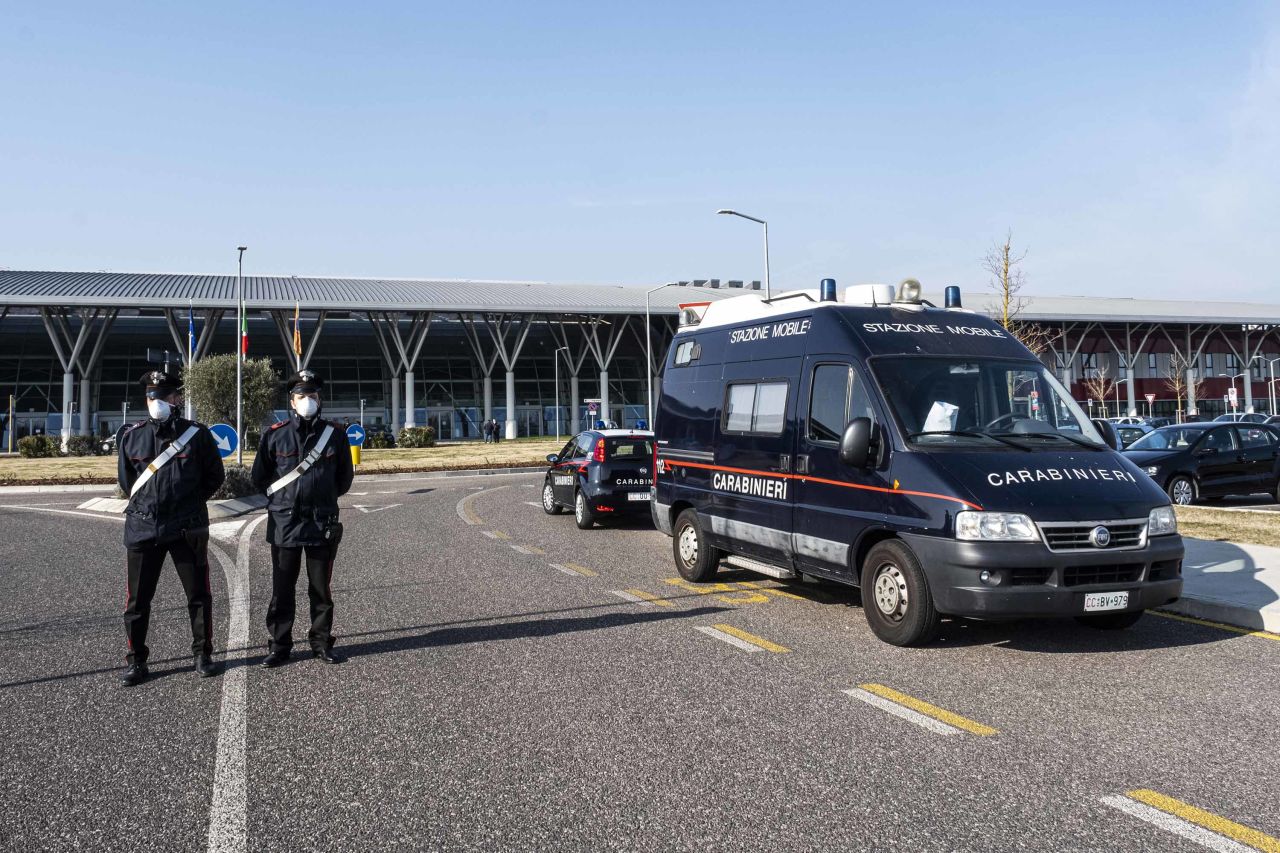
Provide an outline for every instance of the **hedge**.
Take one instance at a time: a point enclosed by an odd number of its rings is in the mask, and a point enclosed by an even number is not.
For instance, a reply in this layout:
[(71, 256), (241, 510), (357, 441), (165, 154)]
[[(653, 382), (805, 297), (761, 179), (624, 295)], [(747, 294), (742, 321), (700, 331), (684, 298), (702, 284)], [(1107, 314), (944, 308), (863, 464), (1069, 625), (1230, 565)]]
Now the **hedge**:
[(397, 440), (398, 446), (402, 448), (422, 448), (433, 447), (436, 441), (436, 434), (433, 427), (407, 427), (400, 430)]

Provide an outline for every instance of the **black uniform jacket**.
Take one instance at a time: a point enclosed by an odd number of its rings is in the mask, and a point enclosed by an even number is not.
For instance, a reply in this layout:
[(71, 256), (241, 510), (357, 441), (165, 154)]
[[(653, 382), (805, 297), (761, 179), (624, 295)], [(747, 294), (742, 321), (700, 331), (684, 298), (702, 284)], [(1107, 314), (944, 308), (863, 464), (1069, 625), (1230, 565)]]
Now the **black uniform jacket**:
[[(206, 503), (222, 484), (225, 476), (223, 464), (212, 435), (204, 425), (194, 424), (200, 428), (181, 453), (169, 460), (130, 501), (125, 511), (124, 545), (132, 547), (151, 541), (169, 541), (189, 532), (206, 530), (209, 524)], [(194, 422), (176, 416), (163, 421), (148, 419), (130, 425), (120, 438), (118, 451), (118, 481), (126, 496), (151, 462), (184, 433)]]
[(341, 426), (317, 417), (308, 422), (295, 413), (287, 420), (277, 423), (263, 433), (251, 476), (256, 489), (264, 494), (270, 485), (293, 470), (315, 446), (326, 425), (333, 426), (333, 431), (320, 456), (307, 472), (288, 486), (270, 497), (267, 536), (269, 543), (283, 547), (324, 544), (338, 518), (338, 498), (350, 489), (354, 473), (347, 437)]

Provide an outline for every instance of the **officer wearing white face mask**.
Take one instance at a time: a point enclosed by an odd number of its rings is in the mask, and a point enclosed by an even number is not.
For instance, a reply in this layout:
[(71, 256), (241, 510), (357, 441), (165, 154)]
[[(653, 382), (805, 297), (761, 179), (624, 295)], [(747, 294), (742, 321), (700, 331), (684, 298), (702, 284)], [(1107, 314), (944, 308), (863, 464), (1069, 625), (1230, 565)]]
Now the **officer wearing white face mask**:
[(261, 665), (268, 669), (284, 664), (291, 656), (296, 587), (304, 556), (307, 569), (311, 624), (308, 639), (314, 657), (332, 665), (343, 661), (332, 652), (333, 601), (330, 585), (335, 557), (342, 535), (337, 499), (351, 488), (354, 471), (345, 433), (339, 425), (319, 417), (323, 382), (312, 370), (298, 370), (286, 383), (292, 415), (264, 432), (251, 474), (256, 488), (269, 497), (267, 537), (271, 545), (273, 594), (266, 616), (270, 652)]
[(196, 673), (207, 678), (221, 670), (212, 660), (212, 606), (207, 549), (209, 524), (206, 502), (224, 482), (224, 468), (212, 434), (202, 425), (176, 416), (182, 399), (179, 380), (164, 371), (150, 371), (140, 379), (145, 388), (149, 418), (130, 425), (120, 438), (118, 454), (118, 483), (129, 499), (125, 512), (124, 544), (127, 551), (128, 585), (125, 615), (128, 668), (121, 677), (122, 685), (135, 686), (149, 677), (147, 637), (151, 604), (166, 556), (171, 556), (187, 597)]

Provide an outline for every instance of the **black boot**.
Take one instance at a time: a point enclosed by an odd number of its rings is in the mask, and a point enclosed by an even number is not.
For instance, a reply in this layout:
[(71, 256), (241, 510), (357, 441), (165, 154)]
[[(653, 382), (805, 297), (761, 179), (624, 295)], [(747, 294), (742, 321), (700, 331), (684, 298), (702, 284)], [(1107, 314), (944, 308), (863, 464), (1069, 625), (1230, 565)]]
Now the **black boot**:
[(319, 659), (327, 664), (342, 664), (346, 659), (336, 654), (335, 655), (331, 649), (313, 649), (313, 657)]
[(276, 668), (286, 663), (290, 657), (290, 651), (287, 649), (278, 649), (270, 652), (263, 660), (260, 665), (265, 669)]
[(145, 662), (137, 662), (129, 665), (125, 671), (120, 677), (121, 685), (125, 687), (132, 687), (140, 684), (149, 677), (149, 670)]
[(221, 663), (214, 662), (210, 656), (204, 654), (195, 656), (194, 665), (194, 671), (202, 678), (206, 678), (214, 676), (222, 672), (223, 667)]

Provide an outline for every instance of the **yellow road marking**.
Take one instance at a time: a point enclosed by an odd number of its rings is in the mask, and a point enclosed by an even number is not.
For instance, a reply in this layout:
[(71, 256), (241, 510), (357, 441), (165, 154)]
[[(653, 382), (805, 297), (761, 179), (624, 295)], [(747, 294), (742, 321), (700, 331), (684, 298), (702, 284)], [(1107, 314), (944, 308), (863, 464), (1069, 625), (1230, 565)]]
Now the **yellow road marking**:
[(717, 594), (717, 599), (730, 604), (741, 604), (764, 603), (768, 602), (768, 597), (761, 592), (738, 590), (733, 584), (721, 582), (696, 584), (678, 577), (664, 579), (665, 583), (683, 588), (701, 595)]
[(1157, 610), (1150, 610), (1149, 613), (1161, 617), (1219, 629), (1248, 636), (1253, 636), (1274, 641), (1280, 641), (1280, 634), (1259, 630), (1239, 627), (1213, 621)]
[(628, 589), (624, 591), (655, 605), (665, 607), (673, 607), (672, 602), (649, 593), (638, 589)]
[(519, 546), (524, 549), (525, 552), (536, 555), (545, 555), (545, 551), (534, 546), (528, 545)]
[(718, 630), (751, 644), (774, 653), (788, 653), (790, 649), (726, 624), (721, 623), (712, 626)]
[(999, 733), (997, 729), (990, 727), (880, 684), (868, 683), (859, 685), (860, 688), (952, 726), (980, 736), (991, 736)]
[(511, 537), (503, 531), (493, 530), (495, 531), (489, 531), (493, 536), (494, 538), (502, 540), (509, 540)]
[(1186, 803), (1151, 790), (1140, 789), (1127, 792), (1127, 796), (1170, 814), (1267, 853), (1280, 853), (1280, 839), (1271, 836)]
[(598, 576), (598, 573), (588, 568), (575, 563), (563, 563), (562, 565), (586, 577), (594, 577)]
[(768, 594), (802, 601), (806, 600), (804, 597), (776, 587), (761, 586), (755, 582), (747, 582), (739, 581), (737, 585), (758, 590)]

